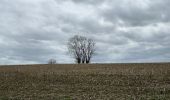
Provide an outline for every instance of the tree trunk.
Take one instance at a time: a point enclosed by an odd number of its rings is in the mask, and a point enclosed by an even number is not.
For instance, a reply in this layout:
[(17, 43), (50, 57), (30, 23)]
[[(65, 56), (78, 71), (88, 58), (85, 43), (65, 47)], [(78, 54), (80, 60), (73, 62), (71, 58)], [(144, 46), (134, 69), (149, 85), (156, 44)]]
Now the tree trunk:
[(77, 58), (77, 63), (80, 64), (81, 63), (81, 59)]
[(90, 63), (90, 59), (86, 59), (86, 63), (89, 64)]

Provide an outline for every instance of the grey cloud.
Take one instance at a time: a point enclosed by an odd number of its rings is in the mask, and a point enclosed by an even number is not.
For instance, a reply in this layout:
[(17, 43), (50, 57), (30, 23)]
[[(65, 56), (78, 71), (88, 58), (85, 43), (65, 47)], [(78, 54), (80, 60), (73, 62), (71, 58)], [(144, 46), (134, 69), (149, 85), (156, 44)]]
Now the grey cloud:
[(76, 3), (87, 4), (95, 5), (100, 4), (106, 1), (104, 0), (71, 0)]
[[(152, 1), (154, 0), (147, 0), (143, 1), (146, 7), (143, 7), (141, 3), (139, 5), (138, 2), (133, 2), (133, 3), (129, 1), (130, 2), (123, 0), (119, 1), (115, 0), (117, 1), (116, 3), (114, 2), (110, 4), (111, 6), (108, 8), (103, 10), (102, 15), (103, 17), (104, 15), (105, 20), (112, 21), (110, 22), (116, 23), (120, 25), (135, 26), (144, 26), (150, 24), (162, 22), (169, 22), (170, 20), (168, 16), (170, 15), (169, 10), (170, 9), (168, 5), (170, 4), (170, 2), (167, 0), (162, 1), (160, 0)], [(140, 2), (143, 0), (137, 0)], [(147, 1), (149, 2), (144, 2)]]
[(169, 11), (170, 9), (169, 5), (170, 3), (168, 0), (160, 1), (162, 0), (138, 0), (135, 2), (131, 0), (66, 0), (68, 1), (60, 0), (16, 0), (12, 1), (4, 0), (0, 0), (0, 9), (1, 13), (0, 18), (0, 43), (1, 47), (0, 60), (1, 60), (0, 64), (44, 63), (45, 63), (51, 58), (56, 58), (58, 63), (73, 63), (74, 61), (71, 57), (67, 52), (67, 40), (74, 35), (77, 34), (85, 36), (92, 38), (96, 41), (96, 52), (97, 54), (93, 57), (92, 62), (102, 63), (105, 62), (109, 63), (114, 62), (131, 62), (160, 61), (166, 61), (170, 60), (170, 56), (169, 47), (170, 43), (169, 41), (170, 37), (169, 28), (170, 20), (168, 16), (170, 15)]

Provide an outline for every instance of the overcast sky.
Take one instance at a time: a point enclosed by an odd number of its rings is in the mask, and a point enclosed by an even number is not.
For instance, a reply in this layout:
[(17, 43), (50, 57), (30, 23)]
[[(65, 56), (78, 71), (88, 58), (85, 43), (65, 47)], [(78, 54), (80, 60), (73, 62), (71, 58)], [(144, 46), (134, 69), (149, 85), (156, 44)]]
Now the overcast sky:
[(92, 38), (96, 41), (96, 55), (93, 57), (92, 62), (99, 63), (142, 62), (166, 62), (170, 61), (170, 0), (0, 0), (0, 64), (24, 64), (47, 63), (48, 59), (52, 58), (56, 59), (58, 63), (74, 63), (74, 59), (67, 53), (67, 43), (69, 38), (75, 35), (79, 35), (86, 36)]

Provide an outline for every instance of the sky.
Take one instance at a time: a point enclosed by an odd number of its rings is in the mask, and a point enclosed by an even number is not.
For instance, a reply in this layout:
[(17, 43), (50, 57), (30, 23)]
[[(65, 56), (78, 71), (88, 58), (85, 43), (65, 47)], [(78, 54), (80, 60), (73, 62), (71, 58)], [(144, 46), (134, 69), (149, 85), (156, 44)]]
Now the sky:
[(48, 63), (48, 60), (52, 58), (57, 60), (57, 63), (73, 63), (75, 62), (72, 56), (68, 52), (67, 46), (68, 40), (75, 35), (80, 35), (88, 37), (93, 39), (96, 43), (96, 53), (93, 57), (91, 63), (117, 63), (140, 62), (166, 62), (170, 61), (170, 0), (0, 0), (0, 65), (9, 64), (43, 64)]

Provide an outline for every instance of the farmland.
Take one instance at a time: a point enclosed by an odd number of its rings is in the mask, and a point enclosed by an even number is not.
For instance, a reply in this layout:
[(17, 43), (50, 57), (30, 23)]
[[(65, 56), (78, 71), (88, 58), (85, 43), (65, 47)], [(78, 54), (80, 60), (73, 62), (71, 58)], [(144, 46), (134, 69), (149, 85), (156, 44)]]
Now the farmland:
[(170, 100), (170, 63), (151, 63), (149, 64), (67, 64), (45, 65), (26, 65), (4, 66), (0, 66), (0, 100), (43, 100), (103, 100)]

